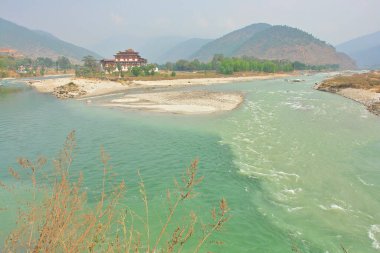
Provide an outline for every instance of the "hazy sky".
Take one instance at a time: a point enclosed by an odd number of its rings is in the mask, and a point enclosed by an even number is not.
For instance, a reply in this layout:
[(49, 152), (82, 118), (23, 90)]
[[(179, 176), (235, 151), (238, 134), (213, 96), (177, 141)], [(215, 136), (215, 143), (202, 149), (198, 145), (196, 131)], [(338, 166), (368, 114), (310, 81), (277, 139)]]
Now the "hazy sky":
[(43, 30), (51, 33), (66, 41), (83, 46), (91, 45), (121, 33), (136, 36), (150, 37), (159, 36), (176, 36), (206, 38), (215, 38), (236, 29), (254, 23), (264, 22), (272, 24), (284, 24), (302, 29), (334, 45), (359, 36), (380, 30), (380, 0), (154, 0), (11, 0), (0, 0), (0, 17), (4, 18), (29, 28)]

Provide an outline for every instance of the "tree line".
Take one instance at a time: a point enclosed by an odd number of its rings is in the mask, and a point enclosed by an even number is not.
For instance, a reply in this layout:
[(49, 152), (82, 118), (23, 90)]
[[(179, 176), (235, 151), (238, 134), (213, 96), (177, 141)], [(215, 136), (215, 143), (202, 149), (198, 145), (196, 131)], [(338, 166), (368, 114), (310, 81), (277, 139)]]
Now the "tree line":
[(54, 69), (57, 71), (61, 70), (65, 71), (71, 69), (75, 67), (70, 61), (67, 57), (63, 56), (58, 57), (56, 61), (48, 57), (39, 57), (35, 59), (24, 57), (23, 58), (7, 56), (0, 56), (0, 77), (7, 77), (8, 71), (15, 72), (21, 74), (32, 75), (36, 75), (38, 74), (44, 76), (46, 69)]
[(220, 73), (229, 75), (235, 72), (245, 72), (249, 71), (270, 73), (283, 72), (290, 72), (296, 70), (316, 70), (320, 71), (325, 70), (335, 70), (339, 69), (339, 65), (335, 64), (325, 65), (309, 65), (299, 62), (292, 62), (284, 60), (264, 60), (248, 57), (225, 57), (220, 54), (216, 54), (210, 62), (201, 62), (197, 59), (193, 60), (180, 60), (174, 63), (170, 62), (160, 66), (160, 68), (172, 71), (216, 71)]

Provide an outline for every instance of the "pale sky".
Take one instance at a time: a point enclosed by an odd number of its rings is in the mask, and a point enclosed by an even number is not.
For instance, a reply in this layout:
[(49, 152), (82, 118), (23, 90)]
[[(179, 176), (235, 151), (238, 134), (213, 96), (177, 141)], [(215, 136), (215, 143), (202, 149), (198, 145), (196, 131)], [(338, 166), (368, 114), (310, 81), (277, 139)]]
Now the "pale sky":
[(335, 45), (353, 38), (380, 30), (380, 0), (237, 0), (104, 0), (0, 0), (0, 17), (32, 29), (47, 31), (64, 40), (85, 47), (119, 34), (129, 34), (133, 36), (144, 37), (179, 36), (189, 38), (216, 38), (234, 30), (255, 23), (281, 24), (299, 28), (331, 44)]

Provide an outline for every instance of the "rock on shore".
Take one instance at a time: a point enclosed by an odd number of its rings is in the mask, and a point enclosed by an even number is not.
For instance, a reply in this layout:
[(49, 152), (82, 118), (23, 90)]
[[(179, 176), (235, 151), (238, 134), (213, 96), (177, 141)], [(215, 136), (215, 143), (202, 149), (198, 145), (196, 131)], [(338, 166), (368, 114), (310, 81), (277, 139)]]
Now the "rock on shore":
[(72, 82), (66, 84), (65, 85), (59, 86), (55, 88), (54, 89), (52, 94), (56, 96), (58, 98), (63, 99), (74, 98), (82, 96), (87, 94), (87, 92), (79, 87), (78, 85)]

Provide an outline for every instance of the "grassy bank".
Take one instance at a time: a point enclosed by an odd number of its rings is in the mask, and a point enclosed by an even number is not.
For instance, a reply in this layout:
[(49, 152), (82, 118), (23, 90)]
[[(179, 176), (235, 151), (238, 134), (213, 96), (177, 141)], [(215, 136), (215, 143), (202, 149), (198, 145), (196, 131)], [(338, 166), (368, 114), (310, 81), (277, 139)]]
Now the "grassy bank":
[(380, 94), (380, 71), (372, 71), (367, 73), (355, 74), (347, 76), (341, 75), (328, 79), (321, 83), (317, 88), (321, 90), (334, 91), (338, 91), (342, 89), (349, 88), (369, 90)]
[(380, 116), (380, 71), (370, 71), (372, 72), (349, 75), (341, 75), (328, 79), (317, 85), (315, 88), (319, 90), (329, 92), (336, 93), (343, 96), (358, 102), (366, 106), (369, 111), (375, 114)]

